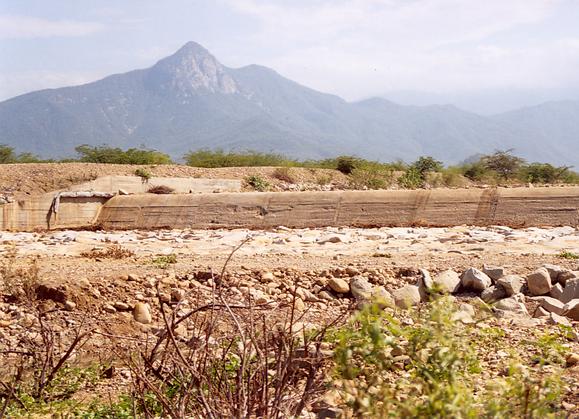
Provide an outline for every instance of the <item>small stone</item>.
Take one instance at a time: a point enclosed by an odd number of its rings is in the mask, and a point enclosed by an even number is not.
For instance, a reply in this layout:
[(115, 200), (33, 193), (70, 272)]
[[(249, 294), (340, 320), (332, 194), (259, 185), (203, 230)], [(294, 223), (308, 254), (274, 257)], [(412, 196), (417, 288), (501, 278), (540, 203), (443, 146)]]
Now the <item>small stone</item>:
[(171, 292), (171, 300), (175, 302), (179, 302), (183, 300), (186, 294), (186, 293), (184, 290), (180, 289), (176, 288), (178, 289), (173, 289)]
[(579, 321), (579, 299), (574, 299), (567, 303), (566, 303), (563, 309), (563, 314), (567, 317), (573, 319), (571, 320)]
[(334, 296), (332, 296), (329, 292), (321, 290), (318, 294), (319, 298), (327, 301), (331, 301), (335, 300)]
[(335, 292), (344, 294), (349, 292), (350, 290), (350, 285), (344, 280), (340, 278), (330, 278), (328, 281), (328, 286)]
[(498, 301), (507, 296), (505, 289), (501, 286), (497, 284), (486, 289), (481, 293), (481, 299), (486, 303), (490, 304)]
[(265, 272), (261, 274), (261, 282), (262, 282), (266, 283), (274, 280), (275, 278), (274, 274), (271, 272)]
[(360, 271), (358, 269), (351, 266), (347, 266), (349, 267), (346, 267), (345, 271), (348, 276), (353, 277), (359, 275), (360, 275)]
[(294, 305), (296, 310), (299, 311), (304, 311), (306, 308), (304, 301), (301, 298), (297, 297), (296, 296)]
[(470, 289), (481, 292), (492, 285), (492, 281), (490, 277), (481, 271), (475, 268), (471, 267), (464, 272), (462, 276), (461, 283), (465, 288)]
[(575, 353), (569, 353), (566, 358), (566, 363), (567, 367), (571, 367), (576, 365), (579, 364), (579, 354)]
[(527, 276), (527, 281), (529, 292), (533, 295), (543, 295), (549, 293), (552, 287), (551, 278), (549, 273), (546, 268), (542, 267)]
[(392, 296), (383, 286), (376, 286), (373, 291), (372, 298), (376, 300), (380, 306), (384, 307), (393, 307), (395, 304), (394, 298)]
[(139, 281), (139, 277), (135, 274), (132, 273), (127, 275), (127, 281), (133, 282), (137, 282)]
[(497, 281), (505, 275), (505, 269), (502, 267), (494, 266), (490, 266), (485, 264), (483, 267), (483, 273), (484, 273), (494, 281)]
[(558, 325), (571, 326), (571, 323), (566, 317), (559, 315), (555, 313), (549, 313), (549, 318), (547, 319), (547, 323), (549, 324)]
[(152, 321), (152, 317), (147, 303), (137, 302), (133, 310), (133, 317), (136, 322), (143, 324), (150, 324)]
[(392, 295), (394, 299), (396, 306), (405, 309), (417, 305), (421, 302), (421, 298), (420, 293), (418, 286), (412, 285), (407, 285), (394, 291)]
[(524, 284), (524, 280), (522, 277), (515, 275), (507, 275), (497, 280), (497, 284), (503, 287), (507, 296), (509, 297), (516, 294), (520, 293), (522, 288)]
[(111, 305), (110, 304), (106, 304), (102, 307), (103, 311), (104, 311), (108, 313), (116, 313), (117, 310)]
[(370, 300), (372, 296), (374, 286), (370, 283), (369, 283), (367, 279), (361, 276), (358, 276), (351, 279), (350, 284), (350, 290), (352, 294), (356, 300)]
[(129, 311), (131, 307), (126, 303), (122, 302), (114, 302), (113, 305), (116, 310), (121, 311)]
[(72, 302), (74, 301), (67, 300), (64, 304), (64, 307), (66, 311), (73, 311), (76, 307), (76, 303)]
[(451, 270), (447, 270), (442, 272), (435, 277), (433, 281), (435, 290), (437, 287), (441, 292), (446, 293), (453, 293), (457, 292), (460, 287), (461, 283), (461, 279), (457, 273)]

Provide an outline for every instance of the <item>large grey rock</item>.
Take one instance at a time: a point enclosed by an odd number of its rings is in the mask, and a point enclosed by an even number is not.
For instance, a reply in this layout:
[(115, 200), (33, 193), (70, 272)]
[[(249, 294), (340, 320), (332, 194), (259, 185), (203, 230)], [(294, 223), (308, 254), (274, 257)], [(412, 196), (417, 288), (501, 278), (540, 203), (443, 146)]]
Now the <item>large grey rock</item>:
[(481, 299), (486, 303), (493, 303), (502, 299), (507, 296), (505, 289), (500, 285), (496, 284), (484, 290), (481, 294)]
[(495, 266), (490, 266), (485, 264), (483, 267), (483, 272), (488, 276), (494, 281), (496, 281), (504, 276), (505, 276), (505, 270), (503, 267)]
[(524, 279), (517, 275), (507, 275), (497, 280), (497, 284), (503, 287), (505, 291), (507, 296), (511, 296), (520, 293), (522, 288), (524, 284)]
[(539, 302), (541, 307), (551, 313), (555, 313), (559, 315), (563, 314), (564, 310), (564, 303), (552, 297), (544, 296), (534, 297), (533, 299)]
[(394, 306), (395, 302), (393, 296), (382, 286), (376, 286), (373, 291), (372, 296), (373, 299), (377, 301), (379, 305), (386, 306)]
[(133, 317), (136, 322), (144, 324), (150, 324), (152, 321), (152, 317), (147, 303), (137, 302), (134, 307), (133, 312)]
[(419, 269), (421, 275), (416, 285), (418, 286), (420, 295), (423, 302), (428, 301), (429, 295), (434, 285), (432, 278), (429, 271), (423, 268)]
[(460, 287), (461, 283), (461, 279), (457, 273), (451, 270), (447, 270), (442, 272), (435, 277), (433, 281), (433, 287), (439, 290), (444, 293), (453, 293), (457, 292)]
[(514, 296), (514, 297), (505, 298), (497, 302), (494, 306), (497, 309), (505, 311), (519, 312), (523, 313), (528, 314), (526, 307), (521, 301)]
[(356, 276), (351, 279), (350, 284), (350, 290), (353, 296), (358, 300), (370, 300), (372, 297), (374, 286), (365, 278), (361, 276)]
[(559, 274), (558, 278), (558, 282), (563, 286), (565, 286), (568, 280), (575, 279), (579, 279), (579, 271), (569, 271), (567, 270)]
[(533, 295), (541, 295), (548, 294), (552, 287), (552, 284), (550, 275), (546, 268), (542, 267), (527, 276), (527, 281), (529, 292)]
[(481, 271), (475, 268), (471, 267), (464, 272), (462, 276), (461, 283), (465, 288), (474, 290), (479, 292), (484, 290), (492, 285), (492, 281), (490, 277)]
[(573, 319), (571, 320), (579, 321), (579, 297), (578, 299), (574, 299), (569, 302), (564, 306), (564, 310), (563, 314), (567, 317)]
[(572, 279), (567, 281), (562, 293), (561, 300), (565, 303), (569, 302), (574, 299), (579, 299), (579, 279)]
[(543, 266), (549, 273), (552, 283), (557, 283), (558, 281), (559, 275), (566, 270), (566, 269), (558, 265), (548, 264), (544, 264)]
[(330, 278), (328, 281), (328, 286), (334, 291), (338, 293), (343, 293), (341, 294), (348, 293), (350, 290), (350, 286), (346, 280), (339, 278)]
[(392, 293), (396, 306), (403, 308), (408, 308), (412, 306), (418, 305), (421, 301), (420, 292), (418, 286), (414, 285), (407, 285), (403, 287), (396, 290)]

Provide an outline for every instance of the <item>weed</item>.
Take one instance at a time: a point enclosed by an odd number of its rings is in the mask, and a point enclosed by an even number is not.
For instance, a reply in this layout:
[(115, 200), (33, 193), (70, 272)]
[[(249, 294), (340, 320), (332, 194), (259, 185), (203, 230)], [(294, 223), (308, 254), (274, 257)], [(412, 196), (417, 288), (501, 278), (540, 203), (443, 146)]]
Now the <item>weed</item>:
[(561, 251), (558, 255), (559, 258), (574, 260), (575, 260), (579, 259), (579, 255), (570, 251)]
[(93, 249), (89, 251), (82, 252), (80, 255), (83, 257), (94, 259), (122, 259), (136, 256), (134, 252), (119, 245), (108, 246), (106, 249)]

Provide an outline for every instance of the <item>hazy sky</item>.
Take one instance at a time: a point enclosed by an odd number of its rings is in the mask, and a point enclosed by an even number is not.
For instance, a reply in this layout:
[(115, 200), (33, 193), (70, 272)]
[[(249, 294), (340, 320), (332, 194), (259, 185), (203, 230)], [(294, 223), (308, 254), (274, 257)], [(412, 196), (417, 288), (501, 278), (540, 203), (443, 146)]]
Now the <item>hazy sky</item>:
[(271, 67), (283, 75), (308, 86), (354, 100), (391, 91), (410, 90), (457, 94), (473, 90), (520, 89), (553, 89), (558, 91), (579, 87), (579, 0), (206, 0), (0, 0), (0, 100), (36, 89), (89, 82), (110, 74), (149, 66), (190, 40), (201, 43), (226, 65), (235, 67), (256, 63)]

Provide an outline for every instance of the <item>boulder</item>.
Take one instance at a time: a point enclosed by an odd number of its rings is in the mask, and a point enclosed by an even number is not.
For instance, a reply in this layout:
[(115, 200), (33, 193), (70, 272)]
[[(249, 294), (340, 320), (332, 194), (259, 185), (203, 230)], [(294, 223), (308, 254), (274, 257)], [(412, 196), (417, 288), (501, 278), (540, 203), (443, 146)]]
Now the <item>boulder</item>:
[(558, 282), (563, 286), (565, 286), (568, 280), (575, 279), (579, 279), (579, 271), (572, 271), (566, 270), (558, 275)]
[(408, 285), (396, 290), (392, 293), (396, 306), (402, 308), (408, 308), (412, 306), (418, 305), (421, 301), (420, 291), (418, 286), (414, 285)]
[(541, 295), (548, 294), (552, 287), (551, 278), (549, 273), (546, 268), (542, 267), (527, 276), (527, 281), (529, 292), (533, 295)]
[(505, 290), (502, 286), (497, 284), (486, 289), (481, 293), (481, 299), (486, 303), (493, 303), (502, 299), (507, 296)]
[(544, 264), (543, 266), (549, 273), (552, 283), (557, 283), (558, 281), (559, 275), (567, 269), (565, 269), (558, 265), (548, 264)]
[(579, 299), (574, 299), (569, 302), (565, 304), (563, 314), (567, 317), (573, 320), (578, 321), (579, 321)]
[(563, 293), (563, 288), (561, 284), (559, 283), (555, 284), (554, 284), (550, 292), (549, 291), (549, 296), (558, 300), (562, 301)]
[(435, 277), (433, 281), (433, 288), (437, 289), (444, 293), (453, 293), (457, 292), (460, 287), (461, 283), (461, 279), (457, 273), (451, 270), (447, 270), (442, 272)]
[(146, 303), (137, 302), (134, 307), (133, 312), (133, 317), (136, 322), (143, 324), (150, 324), (152, 321), (152, 317), (150, 312), (149, 307)]
[(494, 266), (490, 266), (485, 264), (483, 267), (483, 272), (494, 281), (496, 281), (504, 276), (505, 276), (505, 269), (502, 267)]
[(475, 268), (471, 267), (464, 272), (461, 279), (461, 283), (465, 288), (470, 289), (481, 292), (492, 285), (492, 281), (490, 277), (483, 272)]
[(423, 268), (419, 269), (421, 275), (416, 285), (418, 286), (421, 297), (421, 301), (426, 302), (428, 298), (430, 292), (433, 287), (434, 283), (431, 276), (429, 271)]
[(524, 284), (524, 280), (522, 277), (515, 275), (507, 275), (497, 280), (497, 284), (503, 287), (507, 296), (509, 297), (516, 294), (520, 293), (522, 288)]
[(534, 297), (534, 300), (539, 302), (541, 307), (551, 313), (554, 313), (559, 315), (563, 314), (564, 308), (564, 303), (552, 297), (544, 296)]
[(536, 318), (544, 318), (549, 317), (549, 312), (540, 306), (538, 306), (534, 313), (533, 317)]
[(382, 286), (376, 286), (373, 291), (372, 298), (374, 298), (381, 306), (386, 307), (388, 306), (391, 307), (395, 305), (394, 297)]
[(561, 300), (565, 303), (569, 302), (574, 299), (579, 299), (579, 279), (569, 279), (566, 283), (561, 296)]
[(348, 282), (343, 279), (339, 278), (329, 278), (327, 286), (328, 284), (329, 288), (338, 293), (344, 294), (349, 292), (350, 290), (350, 286)]
[(558, 325), (571, 326), (571, 322), (565, 317), (557, 314), (555, 313), (549, 313), (549, 317), (547, 319), (547, 323), (549, 324)]
[(371, 299), (374, 287), (365, 277), (361, 276), (357, 276), (352, 278), (349, 285), (350, 286), (350, 290), (352, 294), (356, 300), (367, 300)]
[(516, 312), (523, 313), (529, 315), (525, 305), (515, 296), (506, 298), (499, 301), (494, 305), (495, 309), (512, 312)]

